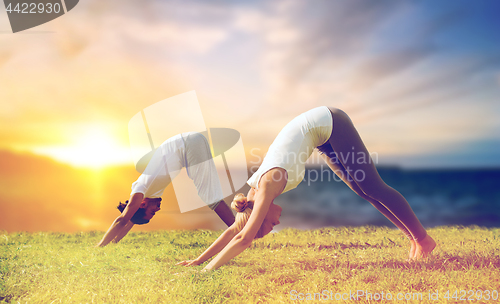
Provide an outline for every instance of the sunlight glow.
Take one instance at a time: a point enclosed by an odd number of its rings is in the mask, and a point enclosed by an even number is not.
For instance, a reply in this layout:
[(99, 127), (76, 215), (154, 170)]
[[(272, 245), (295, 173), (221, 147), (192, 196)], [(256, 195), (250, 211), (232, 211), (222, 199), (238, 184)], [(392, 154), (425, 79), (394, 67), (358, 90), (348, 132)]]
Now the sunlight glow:
[(104, 130), (97, 128), (91, 128), (81, 136), (79, 136), (75, 144), (63, 146), (54, 146), (38, 147), (33, 150), (35, 153), (51, 157), (58, 161), (72, 165), (76, 167), (101, 168), (112, 165), (132, 164), (129, 147), (119, 144), (114, 137), (110, 135)]

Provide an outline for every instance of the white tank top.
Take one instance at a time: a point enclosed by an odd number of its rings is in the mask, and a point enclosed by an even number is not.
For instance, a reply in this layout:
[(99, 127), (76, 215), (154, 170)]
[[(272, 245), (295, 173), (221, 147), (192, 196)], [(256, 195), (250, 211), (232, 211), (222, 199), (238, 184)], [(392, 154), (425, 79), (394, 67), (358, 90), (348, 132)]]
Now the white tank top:
[(283, 193), (295, 188), (303, 180), (305, 173), (305, 164), (315, 148), (325, 143), (329, 138), (331, 134), (333, 126), (333, 121), (330, 110), (325, 106), (321, 106), (308, 111), (296, 117), (283, 128), (271, 145), (260, 167), (250, 178), (246, 183), (257, 190), (258, 184), (263, 174), (273, 168), (282, 168), (286, 170), (288, 177), (287, 183), (283, 191)]

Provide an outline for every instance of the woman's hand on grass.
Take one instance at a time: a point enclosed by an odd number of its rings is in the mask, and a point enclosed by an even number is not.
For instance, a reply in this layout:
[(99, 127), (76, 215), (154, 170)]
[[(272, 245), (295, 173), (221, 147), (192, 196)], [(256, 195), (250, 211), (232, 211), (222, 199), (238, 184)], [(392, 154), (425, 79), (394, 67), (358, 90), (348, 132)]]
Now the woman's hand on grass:
[(176, 264), (176, 265), (189, 266), (197, 266), (203, 263), (199, 262), (201, 261), (195, 260), (185, 260), (187, 261), (182, 261)]

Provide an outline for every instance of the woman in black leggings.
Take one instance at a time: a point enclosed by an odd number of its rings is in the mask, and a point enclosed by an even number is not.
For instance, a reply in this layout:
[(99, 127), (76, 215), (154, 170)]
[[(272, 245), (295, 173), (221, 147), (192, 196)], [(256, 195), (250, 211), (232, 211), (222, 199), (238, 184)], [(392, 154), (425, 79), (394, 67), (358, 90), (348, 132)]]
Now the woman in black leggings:
[(342, 110), (325, 107), (319, 107), (299, 115), (284, 127), (270, 147), (262, 164), (247, 182), (252, 187), (247, 196), (237, 195), (232, 204), (233, 209), (238, 211), (235, 222), (199, 257), (194, 260), (180, 262), (179, 265), (198, 265), (220, 252), (205, 268), (205, 270), (215, 269), (226, 263), (248, 247), (254, 238), (263, 236), (270, 232), (278, 223), (282, 208), (272, 203), (277, 196), (296, 187), (304, 177), (305, 162), (315, 148), (319, 149), (328, 165), (353, 191), (371, 203), (402, 231), (410, 241), (409, 259), (414, 260), (427, 257), (437, 245), (427, 233), (402, 195), (384, 182), (379, 175), (369, 154), (350, 118)]

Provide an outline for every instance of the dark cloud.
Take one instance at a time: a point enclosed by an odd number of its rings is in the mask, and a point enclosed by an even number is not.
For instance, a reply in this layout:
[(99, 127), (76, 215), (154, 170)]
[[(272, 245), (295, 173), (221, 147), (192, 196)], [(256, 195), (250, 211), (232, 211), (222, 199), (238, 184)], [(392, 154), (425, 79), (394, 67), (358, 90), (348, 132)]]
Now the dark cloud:
[(366, 88), (377, 82), (407, 69), (427, 58), (436, 52), (436, 48), (431, 45), (422, 45), (420, 46), (409, 47), (401, 50), (392, 50), (377, 55), (369, 56), (366, 60), (356, 67), (356, 75), (357, 75), (353, 81), (356, 87), (361, 87)]
[[(393, 90), (389, 90), (384, 93), (384, 102), (370, 101), (361, 106), (359, 103), (356, 107), (357, 111), (353, 111), (355, 115), (361, 116), (360, 120), (365, 123), (381, 117), (385, 117), (389, 114), (403, 113), (408, 111), (431, 106), (440, 103), (452, 103), (481, 91), (491, 83), (485, 82), (474, 82), (475, 76), (486, 73), (488, 69), (500, 69), (500, 55), (493, 55), (477, 58), (473, 58), (463, 59), (458, 65), (453, 61), (442, 68), (428, 73), (424, 76), (412, 81), (408, 80), (405, 86), (395, 86)], [(476, 105), (483, 104), (489, 101), (475, 100)]]
[[(317, 70), (334, 74), (336, 68), (351, 67), (355, 70), (351, 80), (353, 85), (365, 89), (379, 81), (401, 72), (434, 55), (451, 51), (437, 41), (437, 36), (449, 30), (468, 17), (466, 8), (451, 6), (442, 8), (427, 16), (428, 10), (424, 5), (418, 5), (410, 1), (374, 1), (357, 0), (353, 1), (318, 1), (313, 3), (307, 2), (295, 2), (282, 8), (285, 1), (276, 1), (273, 9), (266, 9), (267, 18), (283, 19), (282, 23), (298, 32), (300, 36), (291, 43), (278, 45), (268, 44), (269, 49), (277, 50), (283, 54), (281, 65), (273, 72), (288, 84), (288, 89), (293, 90), (298, 85), (307, 83), (307, 76)], [(336, 66), (329, 63), (336, 62)]]
[(331, 1), (315, 2), (313, 6), (308, 2), (302, 2), (300, 6), (296, 6), (293, 11), (288, 12), (287, 20), (290, 26), (298, 28), (302, 36), (294, 44), (289, 46), (287, 61), (288, 66), (284, 74), (292, 81), (298, 81), (311, 69), (330, 57), (335, 57), (336, 60), (351, 59), (353, 55), (361, 53), (366, 49), (370, 39), (375, 33), (376, 29), (380, 26), (392, 15), (404, 6), (405, 2), (397, 1), (374, 1), (357, 0), (353, 1)]

